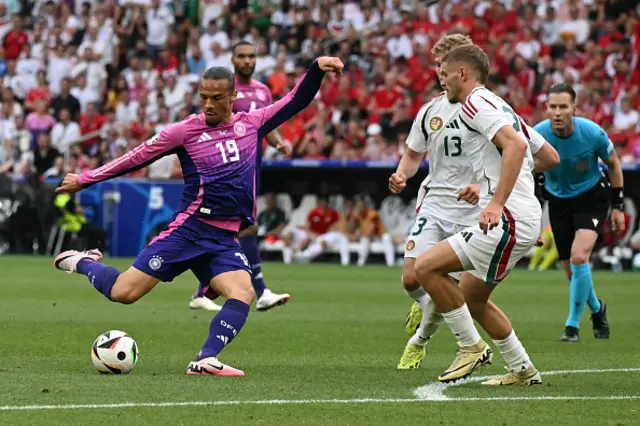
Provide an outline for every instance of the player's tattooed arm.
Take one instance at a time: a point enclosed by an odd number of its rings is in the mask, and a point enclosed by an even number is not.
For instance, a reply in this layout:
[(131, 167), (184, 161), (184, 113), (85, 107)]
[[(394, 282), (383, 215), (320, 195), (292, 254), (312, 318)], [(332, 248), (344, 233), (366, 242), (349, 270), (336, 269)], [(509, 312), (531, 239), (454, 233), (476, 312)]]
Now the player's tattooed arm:
[(389, 179), (389, 187), (392, 193), (399, 193), (406, 187), (406, 183), (408, 179), (414, 176), (417, 172), (425, 154), (415, 151), (407, 146), (395, 173), (393, 173)]

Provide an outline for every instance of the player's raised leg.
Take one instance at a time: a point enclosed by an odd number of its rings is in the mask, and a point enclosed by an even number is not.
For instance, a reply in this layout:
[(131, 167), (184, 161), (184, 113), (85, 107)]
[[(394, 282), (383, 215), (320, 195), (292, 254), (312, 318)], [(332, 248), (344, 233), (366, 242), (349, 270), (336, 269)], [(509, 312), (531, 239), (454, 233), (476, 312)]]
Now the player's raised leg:
[(460, 349), (456, 358), (449, 368), (438, 377), (441, 382), (452, 382), (467, 377), (481, 366), (490, 363), (493, 355), (492, 350), (478, 333), (463, 294), (454, 281), (448, 274), (452, 272), (473, 269), (472, 263), (465, 259), (465, 265), (447, 240), (439, 243), (418, 257), (415, 264), (415, 274), (417, 279), (434, 301), (437, 309), (443, 316), (445, 321), (458, 341)]
[(71, 250), (62, 253), (55, 258), (54, 265), (57, 269), (71, 273), (76, 273), (87, 276), (93, 287), (111, 301), (126, 304), (133, 303), (149, 292), (160, 281), (133, 266), (126, 271), (122, 273), (115, 267), (100, 263), (102, 256), (99, 251), (93, 250), (82, 252)]
[(519, 384), (526, 385), (541, 384), (542, 380), (540, 374), (531, 361), (524, 347), (517, 337), (510, 321), (498, 307), (489, 301), (489, 297), (495, 288), (496, 284), (488, 284), (469, 273), (463, 273), (459, 285), (474, 320), (478, 322), (491, 338), (503, 357), (510, 372), (502, 377), (482, 382), (486, 385), (514, 385)]

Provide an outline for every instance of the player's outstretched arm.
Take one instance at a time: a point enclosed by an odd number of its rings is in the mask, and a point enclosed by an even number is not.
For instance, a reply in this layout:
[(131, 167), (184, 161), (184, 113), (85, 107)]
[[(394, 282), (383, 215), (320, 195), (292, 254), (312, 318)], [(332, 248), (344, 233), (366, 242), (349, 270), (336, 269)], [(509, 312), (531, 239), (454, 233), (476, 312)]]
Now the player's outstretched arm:
[(407, 180), (414, 176), (417, 172), (424, 156), (424, 153), (415, 151), (409, 147), (407, 147), (404, 152), (395, 173), (393, 173), (389, 179), (389, 188), (391, 192), (398, 194), (406, 187)]
[(292, 91), (284, 97), (270, 106), (251, 112), (246, 115), (247, 119), (257, 126), (262, 135), (267, 135), (282, 124), (306, 108), (312, 101), (318, 92), (326, 72), (334, 72), (341, 75), (343, 70), (344, 66), (339, 58), (331, 57), (320, 57), (312, 63), (308, 70), (298, 82)]
[(154, 136), (123, 156), (108, 163), (99, 168), (85, 172), (79, 175), (71, 174), (66, 175), (60, 187), (55, 190), (59, 192), (75, 193), (93, 184), (111, 179), (140, 169), (154, 162), (160, 158), (170, 153), (183, 143), (184, 133), (182, 123), (176, 123)]

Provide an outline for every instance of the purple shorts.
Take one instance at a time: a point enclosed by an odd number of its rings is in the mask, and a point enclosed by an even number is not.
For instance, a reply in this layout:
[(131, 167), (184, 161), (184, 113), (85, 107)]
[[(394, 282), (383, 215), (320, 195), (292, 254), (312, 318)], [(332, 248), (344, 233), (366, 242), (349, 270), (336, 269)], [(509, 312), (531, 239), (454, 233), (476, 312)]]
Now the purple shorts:
[(161, 234), (143, 249), (133, 264), (135, 268), (163, 282), (169, 282), (187, 270), (191, 270), (202, 285), (207, 286), (213, 277), (226, 272), (241, 270), (251, 273), (251, 268), (237, 240), (235, 232), (211, 226), (193, 217), (180, 212), (176, 217)]

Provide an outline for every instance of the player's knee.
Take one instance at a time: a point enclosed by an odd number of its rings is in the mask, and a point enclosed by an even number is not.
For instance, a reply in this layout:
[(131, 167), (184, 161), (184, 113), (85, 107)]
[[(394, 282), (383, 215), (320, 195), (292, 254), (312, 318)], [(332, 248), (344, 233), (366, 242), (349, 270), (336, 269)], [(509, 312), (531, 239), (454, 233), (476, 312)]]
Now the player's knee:
[(587, 251), (579, 250), (574, 250), (576, 251), (572, 251), (570, 258), (570, 263), (573, 265), (580, 265), (585, 264), (589, 262), (589, 254)]
[(402, 279), (402, 283), (405, 290), (411, 291), (417, 289), (420, 285), (420, 284), (417, 280), (415, 274), (413, 270), (407, 270), (403, 271)]
[(227, 299), (234, 299), (239, 300), (251, 306), (255, 298), (255, 292), (250, 285), (248, 287), (244, 286), (232, 289), (228, 292)]
[(121, 286), (114, 285), (111, 291), (110, 296), (112, 301), (117, 302), (123, 304), (131, 304), (137, 301), (142, 296), (139, 292), (135, 287), (126, 285), (119, 285)]
[(414, 266), (414, 275), (417, 281), (422, 277), (427, 276), (436, 272), (433, 267), (434, 263), (428, 256), (423, 254), (416, 259)]

